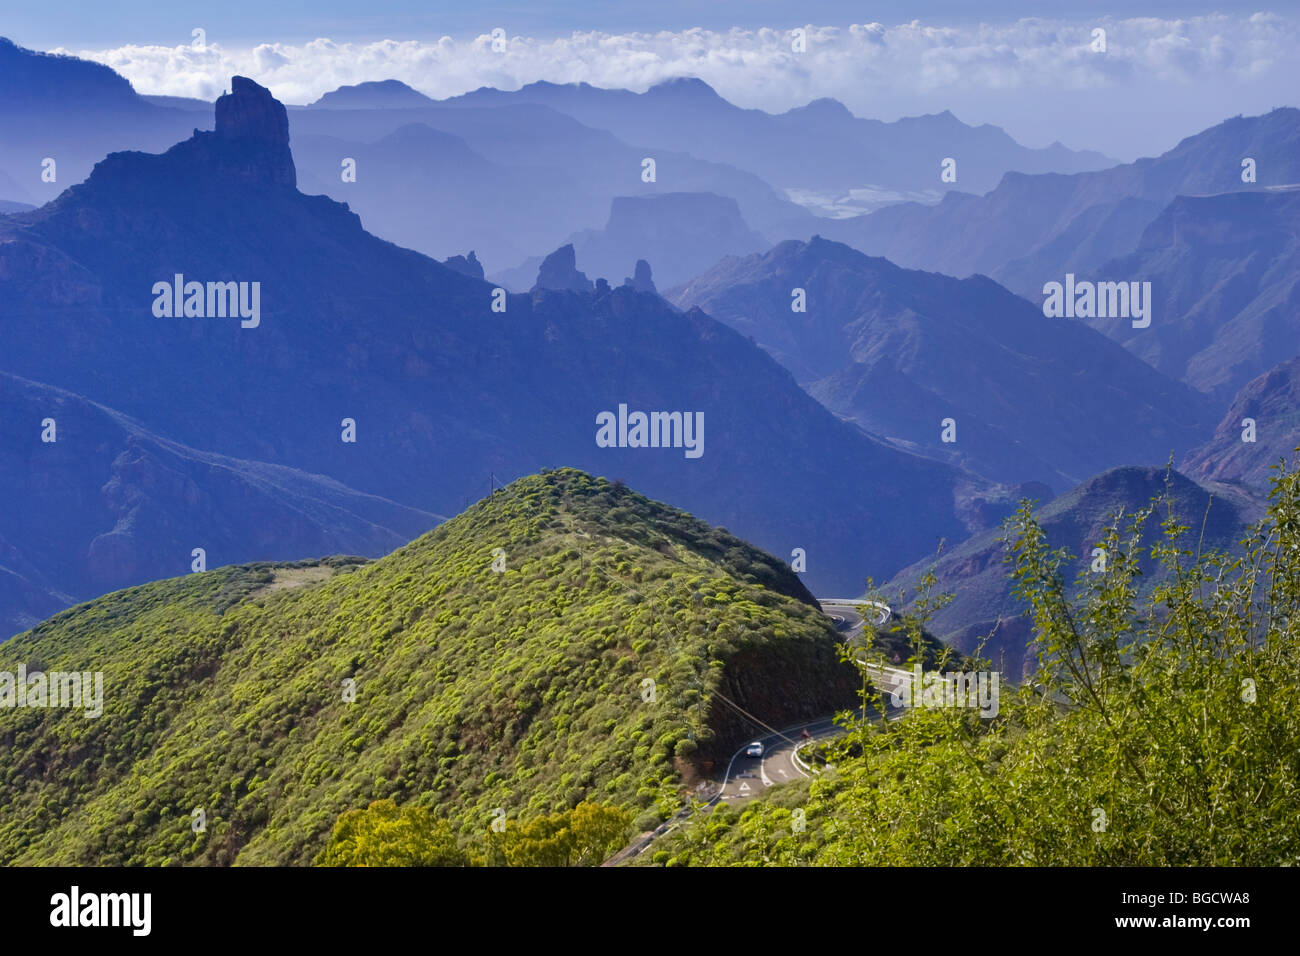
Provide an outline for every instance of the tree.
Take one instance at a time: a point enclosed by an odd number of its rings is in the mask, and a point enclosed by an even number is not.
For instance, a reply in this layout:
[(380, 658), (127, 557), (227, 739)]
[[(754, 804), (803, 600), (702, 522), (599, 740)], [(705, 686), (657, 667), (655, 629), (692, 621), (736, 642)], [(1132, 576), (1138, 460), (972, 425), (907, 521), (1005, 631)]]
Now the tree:
[(367, 808), (345, 811), (337, 820), (329, 843), (317, 861), (318, 865), (327, 866), (455, 867), (470, 865), (467, 856), (460, 848), (449, 823), (439, 818), (427, 807), (397, 807), (393, 800), (373, 801)]
[(502, 847), (507, 865), (552, 867), (597, 866), (625, 844), (631, 825), (631, 815), (621, 808), (584, 801), (572, 809), (523, 821), (510, 821), (503, 835)]

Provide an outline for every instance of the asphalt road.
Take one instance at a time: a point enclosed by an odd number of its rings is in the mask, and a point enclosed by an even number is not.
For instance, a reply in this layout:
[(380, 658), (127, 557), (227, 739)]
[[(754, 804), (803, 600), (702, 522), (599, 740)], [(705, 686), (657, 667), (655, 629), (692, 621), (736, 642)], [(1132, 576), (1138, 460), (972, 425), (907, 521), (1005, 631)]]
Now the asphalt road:
[[(774, 785), (808, 777), (817, 772), (799, 758), (798, 750), (814, 741), (840, 735), (844, 731), (829, 716), (782, 729), (777, 733), (762, 733), (738, 749), (729, 762), (717, 799), (733, 804), (741, 804)], [(846, 599), (828, 599), (819, 602), (824, 612), (832, 619), (844, 642), (849, 643), (861, 635), (864, 625), (864, 613), (871, 616), (874, 622), (881, 623), (888, 618), (889, 608), (882, 604)], [(763, 744), (764, 752), (761, 758), (747, 756), (745, 752), (751, 742)]]
[(874, 623), (884, 624), (892, 613), (886, 605), (880, 603), (845, 599), (828, 599), (819, 601), (822, 609), (832, 620), (847, 642), (861, 635), (864, 624), (864, 610), (872, 617)]
[(762, 758), (746, 756), (747, 743), (738, 750), (729, 763), (718, 799), (732, 803), (742, 803), (756, 796), (770, 786), (812, 776), (814, 771), (797, 758), (797, 748), (811, 743), (816, 740), (837, 736), (843, 732), (829, 717), (783, 729), (780, 734), (766, 734), (752, 739), (763, 744), (764, 752)]

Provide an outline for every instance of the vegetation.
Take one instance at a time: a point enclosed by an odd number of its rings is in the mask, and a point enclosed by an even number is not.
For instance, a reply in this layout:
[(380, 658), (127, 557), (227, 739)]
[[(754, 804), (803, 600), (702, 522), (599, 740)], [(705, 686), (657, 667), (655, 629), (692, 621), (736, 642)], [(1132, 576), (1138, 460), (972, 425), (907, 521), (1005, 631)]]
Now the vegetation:
[[(1062, 571), (1073, 558), (1051, 547), (1027, 502), (1005, 526), (1016, 593), (1031, 609), (1038, 669), (1035, 682), (1002, 690), (996, 719), (960, 708), (911, 709), (902, 720), (886, 723), (850, 722), (834, 765), (803, 791), (773, 792), (738, 811), (726, 806), (698, 816), (640, 861), (664, 865), (1295, 865), (1300, 862), (1300, 574), (1300, 473), (1278, 468), (1267, 513), (1236, 552), (1201, 551), (1202, 529), (1180, 523), (1176, 502), (1164, 493), (1132, 516), (1117, 515), (1098, 543), (1109, 555), (1105, 570), (1084, 570), (1070, 588)], [(928, 611), (930, 582), (923, 582), (919, 612), (899, 625), (915, 638)], [(1157, 587), (1140, 588), (1141, 564), (1149, 556), (1161, 566)], [(1152, 544), (1143, 544), (1148, 523), (1161, 527)]]
[[(103, 716), (93, 720), (72, 709), (0, 709), (0, 864), (310, 864), (324, 852), (331, 863), (454, 859), (446, 833), (487, 860), (489, 827), (500, 807), (510, 822), (552, 819), (588, 801), (623, 809), (644, 829), (677, 809), (705, 766), (753, 730), (737, 730), (718, 694), (776, 723), (833, 711), (856, 686), (856, 674), (836, 658), (833, 630), (789, 567), (721, 530), (598, 478), (567, 469), (521, 479), (387, 558), (229, 567), (125, 590), (67, 611), (0, 646), (0, 669), (103, 671)], [(591, 861), (600, 842), (565, 824), (531, 822), (506, 833), (505, 858)], [(412, 846), (394, 855), (384, 834), (409, 834)]]
[(322, 866), (411, 867), (456, 867), (468, 865), (469, 857), (460, 847), (449, 822), (439, 818), (427, 807), (399, 807), (391, 800), (373, 801), (367, 808), (346, 811), (336, 823), (329, 844), (317, 861)]
[(490, 835), (491, 847), (490, 857), (495, 861), (503, 860), (509, 866), (545, 866), (550, 867), (597, 866), (626, 844), (631, 831), (632, 817), (622, 809), (584, 801), (572, 809), (522, 822), (508, 821), (499, 837), (494, 833)]
[(476, 834), (462, 846), (449, 823), (425, 807), (399, 807), (391, 800), (374, 801), (368, 808), (345, 811), (336, 823), (330, 841), (315, 862), (324, 866), (461, 867), (475, 865), (505, 865), (515, 867), (556, 867), (597, 866), (624, 846), (631, 832), (632, 816), (622, 808), (585, 801), (573, 808), (524, 821), (504, 819), (484, 835)]

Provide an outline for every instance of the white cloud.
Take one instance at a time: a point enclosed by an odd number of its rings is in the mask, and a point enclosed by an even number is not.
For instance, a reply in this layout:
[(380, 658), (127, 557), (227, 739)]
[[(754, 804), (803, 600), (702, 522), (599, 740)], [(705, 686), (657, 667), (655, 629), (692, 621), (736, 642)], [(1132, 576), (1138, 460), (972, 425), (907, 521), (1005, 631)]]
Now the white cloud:
[[(809, 26), (807, 53), (793, 53), (788, 30), (742, 29), (618, 34), (585, 31), (554, 40), (509, 36), (505, 52), (493, 52), (488, 34), (465, 40), (338, 43), (323, 38), (299, 45), (264, 43), (252, 49), (227, 49), (211, 36), (207, 48), (134, 46), (105, 50), (59, 50), (104, 63), (126, 76), (140, 92), (213, 98), (226, 88), (231, 74), (250, 75), (287, 103), (306, 103), (341, 85), (394, 77), (438, 99), (488, 85), (510, 90), (539, 79), (643, 90), (664, 78), (696, 74), (737, 105), (780, 111), (825, 96), (838, 98), (857, 114), (885, 118), (951, 108), (968, 121), (1030, 124), (1032, 138), (1062, 138), (1052, 124), (1070, 129), (1051, 108), (1051, 95), (1094, 94), (1099, 107), (1129, 108), (1135, 98), (1207, 91), (1205, 109), (1247, 112), (1249, 103), (1232, 110), (1233, 96), (1255, 95), (1261, 88), (1296, 89), (1297, 23), (1274, 15), (1232, 16), (1217, 14), (1178, 20), (1148, 18), (1065, 21), (1026, 19), (1010, 23), (939, 27), (916, 21), (890, 26), (874, 23), (837, 28)], [(1088, 45), (1095, 26), (1107, 29), (1107, 53), (1093, 53)]]

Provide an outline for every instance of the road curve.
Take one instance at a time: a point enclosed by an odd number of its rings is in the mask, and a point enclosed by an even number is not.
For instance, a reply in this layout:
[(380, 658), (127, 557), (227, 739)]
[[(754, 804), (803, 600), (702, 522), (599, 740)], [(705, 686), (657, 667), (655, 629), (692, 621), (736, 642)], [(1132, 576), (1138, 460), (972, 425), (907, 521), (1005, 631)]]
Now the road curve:
[[(719, 786), (704, 807), (708, 809), (724, 801), (735, 806), (752, 799), (770, 787), (810, 776), (809, 768), (798, 760), (798, 749), (813, 742), (842, 735), (843, 729), (834, 723), (834, 714), (781, 729), (775, 733), (765, 729), (738, 748), (731, 758)], [(829, 599), (818, 602), (846, 643), (860, 636), (865, 626), (862, 610), (872, 613), (886, 612), (884, 620), (888, 620), (889, 608), (881, 603), (849, 599)], [(643, 834), (601, 865), (616, 865), (647, 850), (656, 838), (674, 829), (695, 811), (687, 808), (649, 833)], [(762, 758), (749, 757), (744, 753), (752, 742), (762, 742), (764, 750)], [(890, 712), (887, 719), (896, 719), (896, 714)], [(873, 710), (873, 719), (881, 719)]]

